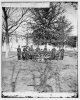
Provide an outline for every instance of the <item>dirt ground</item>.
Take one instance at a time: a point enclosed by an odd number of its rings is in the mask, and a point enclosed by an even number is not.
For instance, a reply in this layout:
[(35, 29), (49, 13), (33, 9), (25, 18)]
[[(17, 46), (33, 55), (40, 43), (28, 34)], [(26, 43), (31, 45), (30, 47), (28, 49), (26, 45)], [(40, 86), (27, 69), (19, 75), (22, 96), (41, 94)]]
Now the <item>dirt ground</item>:
[[(10, 56), (7, 60), (4, 56), (4, 54), (2, 54), (2, 58), (1, 75), (1, 81), (2, 85), (1, 83), (2, 91), (5, 92), (12, 92), (13, 90), (12, 82), (15, 82), (16, 80), (15, 88), (15, 92), (22, 92), (33, 91), (37, 91), (34, 89), (33, 82), (33, 74), (37, 77), (38, 77), (40, 73), (40, 69), (38, 68), (45, 68), (43, 67), (47, 65), (44, 63), (39, 63), (35, 61), (27, 60), (29, 61), (17, 60), (17, 58), (16, 54), (12, 53), (14, 54), (10, 54)], [(69, 53), (65, 53), (65, 56), (63, 60), (54, 60), (50, 61), (51, 63), (51, 69), (49, 74), (47, 71), (47, 75), (50, 76), (52, 73), (52, 77), (48, 79), (47, 80), (47, 84), (49, 84), (52, 88), (53, 92), (77, 92), (78, 90), (78, 71), (77, 58), (77, 54), (76, 54), (73, 52), (67, 52)], [(39, 78), (36, 78), (36, 84), (39, 85), (40, 83), (40, 82)]]

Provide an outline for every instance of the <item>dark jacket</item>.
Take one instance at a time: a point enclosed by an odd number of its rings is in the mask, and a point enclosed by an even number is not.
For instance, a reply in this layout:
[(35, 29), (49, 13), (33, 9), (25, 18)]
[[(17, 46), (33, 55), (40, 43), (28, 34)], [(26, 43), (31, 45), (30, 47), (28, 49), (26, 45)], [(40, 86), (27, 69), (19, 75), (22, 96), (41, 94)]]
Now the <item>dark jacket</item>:
[(21, 56), (21, 48), (18, 47), (17, 50), (17, 56)]

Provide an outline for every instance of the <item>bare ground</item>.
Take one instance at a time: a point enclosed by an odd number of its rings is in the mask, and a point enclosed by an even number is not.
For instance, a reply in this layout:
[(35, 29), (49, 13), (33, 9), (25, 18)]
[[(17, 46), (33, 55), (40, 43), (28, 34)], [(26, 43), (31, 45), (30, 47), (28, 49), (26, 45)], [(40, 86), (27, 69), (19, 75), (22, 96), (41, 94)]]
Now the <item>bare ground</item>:
[[(21, 60), (19, 61), (17, 60), (17, 56), (14, 56), (17, 54), (10, 54), (10, 56), (7, 60), (4, 56), (4, 54), (2, 54), (2, 62), (1, 73), (2, 79), (1, 77), (2, 83), (1, 81), (2, 85), (1, 83), (2, 91), (5, 92), (12, 92), (13, 90), (13, 87), (12, 82), (15, 82), (15, 90), (13, 91), (17, 92), (23, 92), (32, 91), (36, 91), (33, 85), (33, 73), (36, 77), (36, 84), (39, 85), (40, 83), (40, 79), (38, 78), (40, 75), (40, 70), (42, 70), (38, 68), (43, 68), (47, 65), (44, 63), (40, 63), (33, 61), (30, 60), (26, 61)], [(64, 59), (65, 60), (54, 60), (50, 61), (51, 63), (51, 67), (50, 74), (48, 71), (47, 74), (48, 78), (51, 74), (52, 75), (50, 79), (49, 77), (47, 80), (47, 85), (48, 83), (51, 88), (52, 88), (53, 92), (77, 92), (78, 90), (78, 78), (77, 80), (78, 76), (78, 72), (77, 59), (77, 55), (74, 53), (69, 53), (67, 54), (66, 52)]]

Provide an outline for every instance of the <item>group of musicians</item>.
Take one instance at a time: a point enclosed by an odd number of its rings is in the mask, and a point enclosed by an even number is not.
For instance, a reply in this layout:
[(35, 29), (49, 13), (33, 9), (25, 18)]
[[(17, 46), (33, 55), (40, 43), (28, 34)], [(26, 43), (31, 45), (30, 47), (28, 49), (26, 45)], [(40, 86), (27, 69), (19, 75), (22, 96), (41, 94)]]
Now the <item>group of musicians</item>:
[(37, 47), (34, 51), (33, 46), (32, 44), (31, 47), (24, 47), (22, 53), (21, 51), (20, 44), (17, 49), (17, 52), (18, 60), (24, 59), (22, 60), (35, 59), (36, 59), (37, 56), (41, 56), (42, 55), (46, 56), (49, 55), (50, 56), (49, 59), (51, 60), (52, 59), (57, 60), (59, 57), (61, 61), (62, 59), (63, 61), (64, 55), (64, 49), (61, 49), (57, 51), (56, 50), (54, 47), (51, 51), (49, 50), (48, 52), (46, 46), (43, 50), (38, 47)]

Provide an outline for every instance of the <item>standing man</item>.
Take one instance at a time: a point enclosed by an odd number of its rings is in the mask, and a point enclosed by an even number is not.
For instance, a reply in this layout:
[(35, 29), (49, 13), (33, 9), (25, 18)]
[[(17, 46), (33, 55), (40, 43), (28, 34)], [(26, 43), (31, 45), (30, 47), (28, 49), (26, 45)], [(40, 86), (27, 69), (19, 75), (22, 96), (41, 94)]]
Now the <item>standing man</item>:
[(56, 49), (54, 47), (51, 51), (51, 58), (55, 60), (56, 56)]
[(47, 48), (46, 45), (43, 51), (45, 57), (47, 54)]
[(64, 56), (64, 49), (61, 49), (60, 52), (60, 60), (63, 60)]
[(17, 52), (18, 60), (22, 59), (21, 58), (21, 51), (20, 44), (17, 49)]
[(27, 49), (23, 48), (22, 57), (23, 60), (25, 60), (26, 56), (26, 50)]
[(39, 56), (40, 56), (40, 50), (39, 46), (37, 46), (36, 51), (36, 57)]

